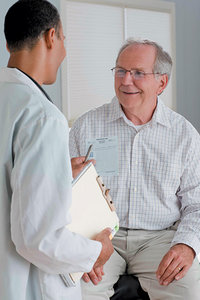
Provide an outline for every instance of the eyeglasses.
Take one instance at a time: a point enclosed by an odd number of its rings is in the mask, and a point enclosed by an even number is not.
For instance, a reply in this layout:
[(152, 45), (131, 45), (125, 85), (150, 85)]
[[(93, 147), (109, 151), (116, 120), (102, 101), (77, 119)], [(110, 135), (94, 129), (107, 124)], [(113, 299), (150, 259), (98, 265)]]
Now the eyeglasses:
[(130, 72), (130, 76), (131, 75), (133, 79), (138, 80), (144, 79), (146, 75), (158, 74), (161, 75), (160, 73), (146, 73), (142, 71), (133, 69), (129, 70), (124, 69), (119, 67), (115, 67), (111, 69), (112, 72), (114, 76), (118, 77), (119, 78), (124, 78), (127, 72)]

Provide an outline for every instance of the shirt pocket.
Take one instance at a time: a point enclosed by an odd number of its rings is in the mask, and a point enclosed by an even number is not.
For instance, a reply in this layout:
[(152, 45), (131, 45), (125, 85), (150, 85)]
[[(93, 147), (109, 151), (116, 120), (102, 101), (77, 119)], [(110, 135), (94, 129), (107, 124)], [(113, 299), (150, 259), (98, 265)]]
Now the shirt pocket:
[(181, 166), (177, 163), (173, 161), (166, 161), (152, 160), (147, 163), (143, 165), (143, 172), (145, 181), (147, 184), (147, 189), (150, 190), (154, 189), (155, 191), (160, 192), (161, 192), (162, 196), (167, 193), (168, 197), (170, 195), (175, 195), (180, 185), (181, 171)]

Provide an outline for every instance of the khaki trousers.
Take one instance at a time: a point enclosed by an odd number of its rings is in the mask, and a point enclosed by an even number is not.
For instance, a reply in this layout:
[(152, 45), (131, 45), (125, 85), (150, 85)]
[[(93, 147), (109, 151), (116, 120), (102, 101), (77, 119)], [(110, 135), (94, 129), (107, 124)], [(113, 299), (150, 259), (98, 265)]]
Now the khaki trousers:
[(96, 286), (90, 283), (81, 282), (82, 290), (83, 300), (108, 300), (114, 293), (113, 286), (117, 281), (120, 275), (124, 274), (125, 272), (137, 276), (144, 291), (148, 293), (151, 300), (200, 300), (200, 266), (196, 257), (193, 264), (185, 276), (185, 277), (178, 281), (175, 280), (167, 286), (161, 286), (156, 277), (155, 273), (160, 262), (163, 257), (169, 249), (177, 226), (173, 226), (168, 229), (159, 231), (131, 230), (121, 228), (113, 240), (113, 243), (115, 249), (114, 253), (104, 267), (104, 274), (102, 281)]

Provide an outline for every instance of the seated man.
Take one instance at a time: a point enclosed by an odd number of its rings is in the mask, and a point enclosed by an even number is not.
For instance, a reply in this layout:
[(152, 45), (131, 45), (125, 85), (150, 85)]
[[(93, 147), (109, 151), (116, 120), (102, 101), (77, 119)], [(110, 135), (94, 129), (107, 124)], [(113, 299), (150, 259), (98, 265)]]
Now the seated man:
[(120, 229), (113, 239), (115, 251), (102, 270), (93, 270), (88, 274), (84, 274), (82, 288), (84, 300), (96, 300), (109, 299), (114, 293), (113, 286), (121, 275), (125, 273), (134, 275), (138, 278), (143, 290), (149, 294), (150, 299), (170, 299), (195, 300), (199, 299), (200, 289), (200, 268), (196, 256), (200, 251), (200, 136), (190, 123), (183, 117), (165, 106), (159, 96), (164, 91), (170, 77), (172, 61), (169, 55), (157, 44), (148, 40), (142, 41), (128, 40), (120, 50), (116, 61), (116, 65), (112, 70), (114, 74), (116, 95), (111, 102), (85, 114), (76, 121), (70, 132), (70, 146), (71, 156), (85, 155), (89, 140), (94, 146), (94, 153), (96, 143), (103, 137), (113, 138), (118, 141), (118, 173), (111, 176), (103, 176), (103, 180), (106, 186), (110, 187), (112, 196), (120, 221)]

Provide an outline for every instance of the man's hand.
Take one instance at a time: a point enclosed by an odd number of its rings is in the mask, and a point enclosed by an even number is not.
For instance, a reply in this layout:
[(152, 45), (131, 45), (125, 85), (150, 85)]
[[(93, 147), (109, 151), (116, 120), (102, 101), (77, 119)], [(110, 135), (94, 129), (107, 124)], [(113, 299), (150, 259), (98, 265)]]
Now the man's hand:
[(188, 270), (191, 266), (193, 262), (195, 255), (195, 253), (193, 249), (185, 244), (177, 244), (170, 248), (170, 249), (167, 253), (163, 258), (159, 265), (157, 270), (156, 275), (161, 285), (165, 285), (166, 286), (170, 284), (174, 279), (178, 280), (184, 277)]
[(98, 282), (102, 280), (102, 276), (104, 275), (103, 268), (103, 266), (110, 257), (114, 251), (114, 249), (111, 241), (109, 237), (111, 233), (111, 229), (107, 228), (106, 228), (97, 235), (95, 239), (96, 240), (102, 243), (102, 249), (100, 254), (98, 258), (93, 267), (92, 271), (87, 274), (86, 272), (83, 276), (84, 277), (82, 277), (85, 282), (89, 282), (91, 280), (95, 285), (99, 283)]
[(94, 164), (95, 164), (95, 160), (89, 160), (85, 162), (85, 156), (81, 156), (79, 157), (75, 157), (71, 159), (72, 174), (73, 178), (76, 178), (78, 174), (82, 171), (85, 166), (91, 162)]

